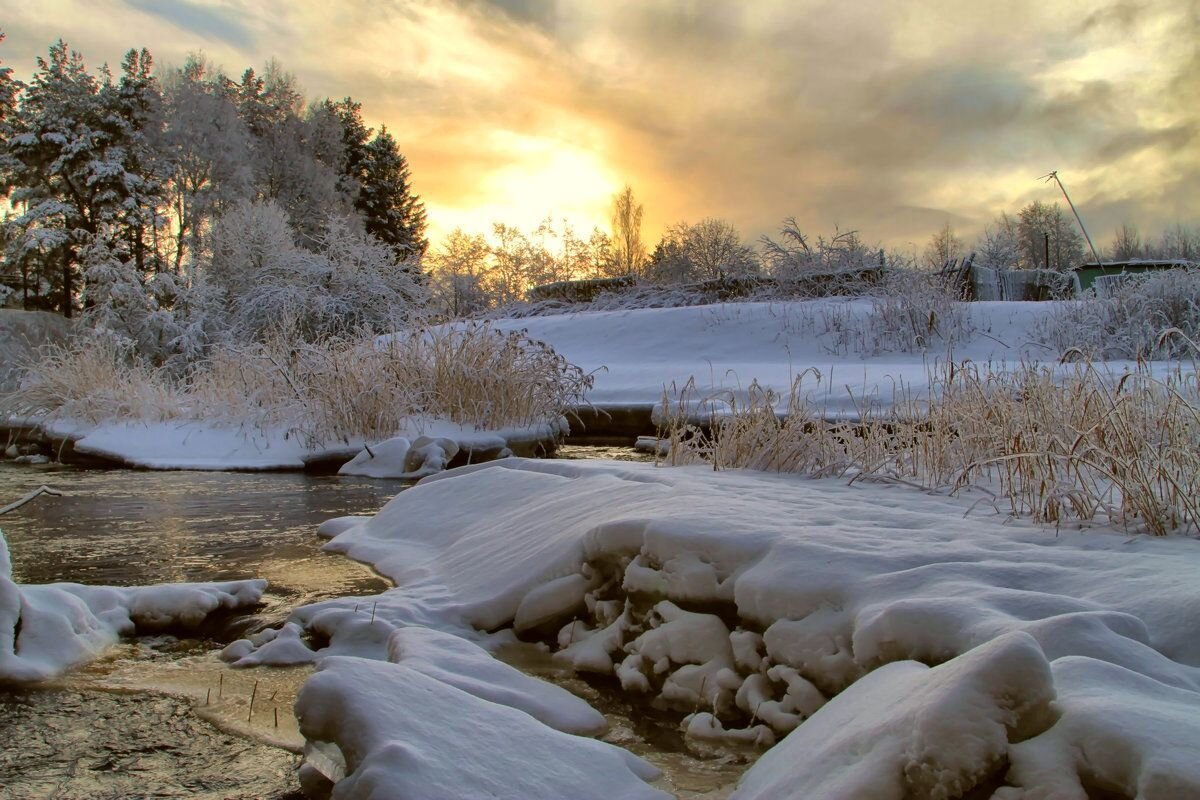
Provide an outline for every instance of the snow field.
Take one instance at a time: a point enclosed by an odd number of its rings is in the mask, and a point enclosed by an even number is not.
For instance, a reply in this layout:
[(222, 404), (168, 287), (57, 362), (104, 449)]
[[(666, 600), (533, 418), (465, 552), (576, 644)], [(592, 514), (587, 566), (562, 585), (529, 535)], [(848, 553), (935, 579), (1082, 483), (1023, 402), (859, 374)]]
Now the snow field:
[[(1200, 793), (1193, 755), (1200, 743), (1200, 652), (1195, 578), (1200, 550), (1191, 538), (1130, 538), (1105, 531), (1059, 532), (972, 512), (966, 500), (926, 495), (903, 487), (865, 486), (756, 473), (604, 462), (543, 462), (511, 459), (439, 474), (402, 493), (372, 518), (340, 520), (326, 526), (330, 549), (372, 564), (398, 586), (377, 597), (332, 601), (297, 610), (289, 626), (292, 642), (325, 659), (319, 689), (302, 694), (296, 709), (311, 735), (346, 752), (345, 797), (386, 778), (402, 781), (413, 763), (487, 773), (464, 780), (519, 780), (531, 760), (466, 730), (442, 751), (429, 744), (417, 718), (430, 694), (390, 710), (356, 701), (387, 681), (410, 684), (403, 640), (427, 662), (442, 648), (449, 654), (434, 674), (440, 687), (497, 686), (471, 693), (470, 714), (482, 703), (520, 709), (502, 681), (477, 664), (479, 653), (421, 628), (470, 639), (515, 625), (524, 636), (550, 641), (557, 658), (580, 670), (608, 673), (655, 705), (678, 710), (689, 736), (776, 745), (744, 777), (734, 797), (957, 798), (972, 790), (1001, 798), (1085, 798), (1099, 790), (1128, 798), (1177, 798)], [(227, 654), (238, 664), (271, 663), (273, 642), (245, 642)], [(547, 781), (497, 796), (556, 797), (573, 793), (549, 771)], [(520, 728), (539, 723), (526, 709)]]

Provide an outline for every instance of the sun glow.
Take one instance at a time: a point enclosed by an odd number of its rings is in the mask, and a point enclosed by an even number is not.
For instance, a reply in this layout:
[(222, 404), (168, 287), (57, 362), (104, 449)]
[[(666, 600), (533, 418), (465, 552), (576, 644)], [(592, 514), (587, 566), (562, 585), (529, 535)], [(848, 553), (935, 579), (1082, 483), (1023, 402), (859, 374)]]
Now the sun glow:
[(565, 218), (580, 234), (586, 234), (595, 225), (606, 225), (611, 197), (624, 185), (597, 152), (574, 145), (560, 138), (535, 136), (507, 131), (497, 131), (486, 135), (488, 148), (511, 155), (506, 165), (484, 176), (466, 197), (458, 197), (452, 206), (429, 201), (429, 218), (432, 238), (436, 239), (456, 226), (472, 232), (489, 233), (494, 223), (505, 223), (529, 231), (549, 216), (557, 222)]

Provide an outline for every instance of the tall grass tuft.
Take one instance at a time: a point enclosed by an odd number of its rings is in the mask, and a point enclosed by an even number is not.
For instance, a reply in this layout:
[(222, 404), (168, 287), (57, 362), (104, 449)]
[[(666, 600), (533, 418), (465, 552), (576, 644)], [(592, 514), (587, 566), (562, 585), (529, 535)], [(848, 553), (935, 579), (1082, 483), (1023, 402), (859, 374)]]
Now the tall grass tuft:
[(203, 420), (215, 423), (288, 428), (314, 445), (357, 437), (384, 438), (437, 418), (471, 427), (492, 429), (554, 424), (570, 406), (582, 403), (593, 379), (544, 344), (517, 333), (501, 332), (484, 323), (460, 327), (445, 327), (377, 339), (369, 334), (330, 338), (312, 344), (275, 336), (261, 343), (219, 348), (179, 378), (139, 360), (136, 355), (101, 337), (66, 348), (53, 348), (27, 370), (21, 389), (4, 400), (2, 411), (25, 417), (58, 417), (94, 423), (116, 420)]
[[(1069, 520), (1100, 520), (1154, 534), (1200, 530), (1200, 412), (1196, 409), (1197, 375), (1179, 368), (1165, 377), (1154, 377), (1146, 364), (1116, 377), (1086, 361), (1056, 366), (1030, 365), (1000, 372), (967, 362), (936, 368), (929, 397), (904, 396), (887, 415), (864, 405), (856, 422), (826, 422), (807, 398), (806, 384), (822, 377), (812, 370), (798, 377), (786, 399), (754, 383), (742, 401), (731, 394), (696, 400), (692, 384), (672, 398), (663, 436), (671, 441), (669, 464), (708, 463), (715, 469), (740, 468), (909, 483), (926, 489), (960, 490), (969, 486), (987, 490), (1013, 513), (1056, 525)], [(707, 408), (708, 424), (697, 424), (696, 407)]]

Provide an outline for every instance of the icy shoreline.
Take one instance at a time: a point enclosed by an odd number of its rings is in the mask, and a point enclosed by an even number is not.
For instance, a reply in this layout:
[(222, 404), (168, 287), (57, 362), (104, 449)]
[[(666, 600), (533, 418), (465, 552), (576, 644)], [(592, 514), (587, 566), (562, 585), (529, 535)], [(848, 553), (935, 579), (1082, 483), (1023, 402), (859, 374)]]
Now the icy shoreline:
[(121, 638), (137, 632), (196, 627), (213, 613), (253, 606), (260, 600), (268, 582), (260, 579), (207, 583), (180, 583), (133, 587), (90, 586), (73, 583), (55, 583), (38, 585), (18, 584), (12, 580), (12, 567), (5, 538), (0, 531), (0, 682), (23, 683), (39, 681), (93, 660)]
[[(230, 647), (226, 656), (243, 666), (320, 659), (320, 670), (296, 706), (309, 741), (333, 743), (345, 758), (346, 791), (400, 778), (415, 757), (435, 770), (462, 766), (463, 792), (500, 781), (500, 797), (563, 797), (576, 759), (590, 760), (587, 740), (550, 745), (560, 768), (523, 783), (529, 747), (487, 747), (467, 734), (449, 751), (429, 748), (420, 723), (403, 723), (367, 700), (384, 692), (411, 702), (462, 705), (482, 725), (505, 724), (516, 742), (538, 742), (554, 728), (495, 706), (521, 709), (521, 700), (506, 699), (479, 659), (458, 662), (418, 681), (404, 639), (429, 628), (426, 653), (438, 653), (438, 635), (480, 639), (479, 629), (551, 638), (559, 658), (578, 669), (614, 673), (625, 688), (680, 712), (691, 736), (781, 742), (746, 774), (735, 797), (957, 797), (973, 787), (994, 786), (996, 797), (1084, 797), (1089, 787), (1150, 799), (1200, 793), (1200, 775), (1191, 758), (1200, 742), (1200, 657), (1195, 579), (1200, 565), (1200, 543), (1186, 538), (1131, 538), (1103, 529), (1060, 531), (966, 511), (970, 502), (910, 490), (772, 475), (595, 462), (507, 461), (438, 474), (399, 496), (373, 517), (331, 521), (329, 549), (372, 564), (398, 586), (369, 601), (331, 601), (299, 609), (285, 628)], [(609, 769), (607, 796), (639, 796), (645, 774)]]
[[(288, 471), (335, 471), (355, 460), (375, 461), (374, 449), (382, 443), (356, 436), (328, 445), (307, 443), (299, 432), (282, 427), (269, 428), (211, 421), (176, 420), (159, 422), (121, 421), (94, 423), (68, 420), (8, 419), (4, 425), (19, 433), (18, 439), (40, 438), (52, 443), (54, 451), (70, 452), (64, 459), (149, 470)], [(450, 464), (477, 463), (512, 454), (531, 456), (552, 452), (569, 427), (564, 418), (553, 424), (486, 431), (437, 420), (416, 420), (410, 428), (397, 434), (407, 442), (438, 445), (440, 449), (406, 470), (405, 456), (379, 459), (371, 472), (356, 471), (345, 473), (375, 477), (419, 478)]]

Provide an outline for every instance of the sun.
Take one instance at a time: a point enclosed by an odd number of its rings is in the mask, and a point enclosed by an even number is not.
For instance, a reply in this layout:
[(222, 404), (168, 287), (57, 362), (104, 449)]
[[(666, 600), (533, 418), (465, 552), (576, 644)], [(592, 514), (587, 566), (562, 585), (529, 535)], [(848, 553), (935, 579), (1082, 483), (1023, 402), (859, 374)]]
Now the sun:
[(457, 226), (474, 233), (489, 233), (494, 223), (502, 223), (530, 231), (549, 216), (556, 222), (564, 219), (584, 236), (595, 226), (606, 227), (611, 199), (623, 184), (597, 149), (574, 143), (561, 136), (541, 136), (509, 131), (493, 131), (483, 137), (488, 148), (508, 155), (503, 166), (482, 177), (470, 193), (457, 198), (454, 204), (428, 203), (431, 240), (435, 241)]

